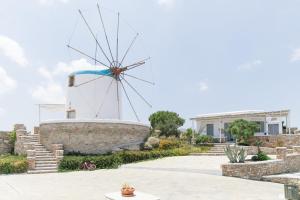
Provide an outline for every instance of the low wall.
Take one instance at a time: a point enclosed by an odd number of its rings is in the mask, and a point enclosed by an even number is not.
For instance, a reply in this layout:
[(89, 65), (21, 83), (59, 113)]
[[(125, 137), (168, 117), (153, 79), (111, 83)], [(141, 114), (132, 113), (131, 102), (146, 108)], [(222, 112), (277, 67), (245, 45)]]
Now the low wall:
[(9, 136), (10, 132), (1, 131), (0, 134), (0, 155), (3, 154), (11, 153), (12, 149), (13, 149), (13, 145), (9, 143), (11, 142), (10, 141)]
[(276, 148), (277, 154), (277, 160), (261, 161), (257, 162), (239, 163), (230, 163), (221, 165), (222, 171), (222, 175), (225, 176), (244, 178), (247, 179), (262, 180), (263, 176), (278, 174), (284, 173), (299, 172), (300, 170), (300, 154), (299, 147), (295, 147), (293, 154), (287, 155), (287, 148), (283, 147), (279, 148)]
[(262, 146), (265, 147), (275, 148), (276, 147), (286, 147), (291, 148), (294, 146), (299, 146), (300, 144), (300, 134), (281, 134), (283, 135), (265, 136), (254, 136), (249, 139), (249, 141), (251, 145), (255, 145), (255, 141), (259, 140), (262, 142)]
[(65, 120), (63, 121), (54, 121), (41, 123), (39, 129), (40, 141), (47, 149), (51, 149), (53, 144), (62, 144), (66, 153), (71, 152), (78, 152), (88, 154), (98, 154), (125, 149), (130, 149), (135, 150), (139, 149), (141, 144), (147, 139), (150, 133), (149, 126), (139, 123), (119, 121), (89, 120)]
[[(258, 148), (255, 146), (238, 146), (242, 148), (243, 148), (247, 151), (247, 155), (254, 155), (258, 153)], [(274, 148), (264, 147), (260, 147), (260, 150), (265, 153), (269, 155), (276, 155), (276, 149)]]

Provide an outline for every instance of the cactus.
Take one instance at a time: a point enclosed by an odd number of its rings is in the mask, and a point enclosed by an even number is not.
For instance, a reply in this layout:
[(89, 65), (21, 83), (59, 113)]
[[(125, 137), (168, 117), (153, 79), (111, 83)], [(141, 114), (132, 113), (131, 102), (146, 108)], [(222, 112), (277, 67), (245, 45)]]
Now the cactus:
[(227, 145), (224, 150), (224, 151), (230, 162), (231, 163), (244, 163), (247, 155), (245, 150), (244, 148), (240, 148), (236, 146), (237, 145), (231, 147), (230, 145)]

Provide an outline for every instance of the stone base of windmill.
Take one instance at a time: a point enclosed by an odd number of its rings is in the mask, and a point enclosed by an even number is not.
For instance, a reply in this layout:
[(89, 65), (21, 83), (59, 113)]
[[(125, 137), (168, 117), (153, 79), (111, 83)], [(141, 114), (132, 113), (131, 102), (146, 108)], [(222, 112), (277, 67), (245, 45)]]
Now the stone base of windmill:
[(65, 154), (68, 153), (97, 154), (102, 154), (115, 151), (128, 150), (138, 150), (140, 147), (149, 136), (150, 132), (149, 126), (141, 123), (116, 120), (57, 120), (55, 121), (49, 121), (41, 123), (39, 129), (40, 141), (47, 149), (51, 149), (53, 144), (63, 144)]

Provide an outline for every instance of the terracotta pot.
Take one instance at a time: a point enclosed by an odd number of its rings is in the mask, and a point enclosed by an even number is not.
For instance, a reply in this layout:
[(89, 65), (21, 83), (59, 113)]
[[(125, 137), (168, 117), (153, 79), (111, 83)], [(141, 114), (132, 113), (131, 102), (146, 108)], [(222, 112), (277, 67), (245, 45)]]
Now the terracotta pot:
[(121, 191), (122, 196), (130, 197), (134, 196), (134, 193), (135, 189), (131, 187), (132, 188), (122, 188)]

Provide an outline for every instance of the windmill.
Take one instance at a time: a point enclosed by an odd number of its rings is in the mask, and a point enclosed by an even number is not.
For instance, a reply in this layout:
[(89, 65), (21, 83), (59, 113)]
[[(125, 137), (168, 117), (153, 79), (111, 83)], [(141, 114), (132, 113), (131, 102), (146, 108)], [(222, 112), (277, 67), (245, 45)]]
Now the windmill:
[[(129, 72), (146, 64), (150, 57), (127, 64), (125, 60), (128, 55), (133, 48), (139, 35), (138, 33), (133, 37), (125, 51), (121, 53), (119, 47), (120, 13), (117, 13), (117, 20), (115, 44), (115, 48), (113, 48), (110, 42), (99, 4), (97, 4), (97, 9), (100, 20), (100, 25), (103, 31), (108, 53), (104, 48), (97, 37), (94, 31), (89, 24), (86, 18), (81, 10), (79, 10), (79, 14), (87, 29), (90, 35), (96, 43), (96, 48), (94, 57), (76, 47), (73, 46), (69, 43), (66, 47), (89, 59), (94, 61), (95, 65), (100, 65), (106, 68), (105, 69), (91, 70), (83, 70), (72, 73), (69, 77), (68, 97), (67, 101), (68, 105), (67, 114), (67, 118), (105, 119), (121, 119), (122, 113), (122, 94), (123, 92), (137, 120), (140, 121), (139, 117), (133, 103), (125, 86), (133, 91), (145, 104), (151, 108), (152, 106), (140, 92), (133, 86), (128, 79), (133, 79), (152, 85), (155, 83), (130, 74)], [(97, 87), (96, 92), (91, 89), (92, 84)], [(98, 50), (101, 54), (101, 58), (96, 56)]]

